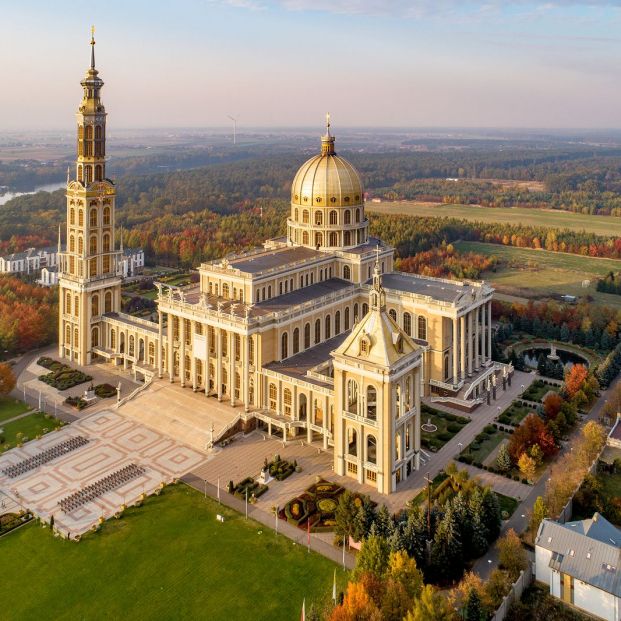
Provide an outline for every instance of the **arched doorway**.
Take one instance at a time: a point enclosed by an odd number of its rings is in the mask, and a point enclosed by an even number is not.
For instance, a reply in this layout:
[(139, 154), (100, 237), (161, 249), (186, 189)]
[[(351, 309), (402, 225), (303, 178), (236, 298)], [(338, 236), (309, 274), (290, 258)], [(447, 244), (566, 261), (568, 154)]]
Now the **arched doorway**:
[(307, 422), (307, 398), (305, 394), (300, 394), (299, 401), (299, 406), (298, 417), (300, 421)]

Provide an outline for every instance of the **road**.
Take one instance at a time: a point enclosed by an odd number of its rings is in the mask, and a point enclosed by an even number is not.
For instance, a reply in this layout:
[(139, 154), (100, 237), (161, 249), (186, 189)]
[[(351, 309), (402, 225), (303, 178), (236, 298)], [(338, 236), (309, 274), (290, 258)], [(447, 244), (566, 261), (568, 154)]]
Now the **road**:
[[(544, 472), (536, 484), (532, 487), (530, 492), (518, 506), (509, 520), (502, 525), (501, 536), (511, 528), (518, 534), (523, 533), (528, 527), (529, 516), (538, 496), (543, 496), (554, 461)], [(621, 381), (621, 376), (618, 376), (608, 389), (604, 390), (588, 414), (572, 433), (568, 442), (560, 450), (557, 458), (569, 451), (580, 434), (583, 426), (589, 421), (598, 420), (606, 402)], [(483, 580), (487, 580), (490, 574), (498, 565), (498, 552), (494, 545), (485, 555), (476, 561), (473, 569)]]

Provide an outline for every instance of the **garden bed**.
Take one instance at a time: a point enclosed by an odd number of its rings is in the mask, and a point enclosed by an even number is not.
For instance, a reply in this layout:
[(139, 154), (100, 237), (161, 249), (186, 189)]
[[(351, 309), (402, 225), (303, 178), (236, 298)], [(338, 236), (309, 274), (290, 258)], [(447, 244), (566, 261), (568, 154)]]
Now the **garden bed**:
[(269, 471), (269, 475), (279, 481), (283, 481), (296, 471), (297, 463), (281, 459), (277, 453), (269, 464), (266, 459), (263, 467)]
[(22, 512), (20, 513), (6, 513), (0, 516), (0, 536), (1, 536), (26, 523), (32, 519), (32, 514), (28, 512)]
[(481, 468), (483, 463), (492, 452), (504, 439), (508, 439), (510, 434), (491, 425), (487, 425), (482, 432), (478, 434), (472, 442), (463, 450), (457, 460)]
[(47, 357), (41, 357), (38, 361), (39, 365), (50, 370), (50, 373), (39, 376), (39, 380), (53, 387), (60, 391), (64, 391), (77, 385), (91, 381), (92, 377), (78, 370), (73, 369), (66, 365)]
[(421, 423), (426, 424), (428, 420), (437, 427), (437, 431), (433, 432), (427, 432), (421, 429), (421, 446), (432, 452), (437, 452), (460, 431), (464, 426), (470, 422), (469, 418), (464, 417), (434, 409), (426, 404), (421, 404)]
[(267, 485), (259, 483), (251, 477), (247, 477), (231, 488), (231, 483), (229, 483), (229, 492), (234, 494), (237, 497), (241, 499), (246, 499), (246, 493), (249, 500), (257, 499), (269, 489)]
[(70, 396), (65, 399), (65, 403), (79, 411), (83, 410), (85, 408), (89, 405), (87, 401), (81, 397), (74, 397)]
[(526, 405), (519, 401), (514, 401), (506, 410), (495, 419), (499, 423), (506, 425), (510, 425), (514, 427), (518, 427), (526, 416), (533, 411), (533, 407)]
[(560, 386), (556, 384), (539, 379), (532, 383), (529, 387), (521, 396), (524, 399), (534, 402), (542, 402), (544, 396), (550, 391), (558, 393), (560, 392)]
[(117, 392), (117, 388), (109, 384), (106, 383), (95, 386), (94, 391), (96, 396), (100, 398), (108, 398), (116, 396)]

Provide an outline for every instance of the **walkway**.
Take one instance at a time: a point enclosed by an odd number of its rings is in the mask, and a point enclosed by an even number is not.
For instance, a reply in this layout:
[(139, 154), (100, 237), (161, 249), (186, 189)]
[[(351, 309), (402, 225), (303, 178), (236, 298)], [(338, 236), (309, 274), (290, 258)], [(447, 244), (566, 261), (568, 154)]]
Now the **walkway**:
[(20, 414), (8, 419), (2, 420), (0, 423), (0, 427), (8, 423), (11, 423), (18, 420), (26, 417), (29, 416), (37, 411), (36, 408), (33, 408), (24, 413)]
[(532, 490), (532, 486), (508, 478), (494, 473), (489, 472), (473, 466), (457, 462), (458, 468), (467, 470), (472, 478), (478, 477), (484, 485), (490, 486), (493, 490), (506, 496), (510, 496), (520, 501), (528, 496)]

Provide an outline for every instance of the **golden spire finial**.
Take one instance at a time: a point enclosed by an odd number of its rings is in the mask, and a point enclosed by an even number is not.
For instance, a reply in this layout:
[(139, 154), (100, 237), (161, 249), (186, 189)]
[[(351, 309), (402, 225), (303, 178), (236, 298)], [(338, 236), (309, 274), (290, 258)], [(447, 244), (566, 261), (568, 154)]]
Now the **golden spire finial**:
[(91, 27), (91, 44), (93, 44), (95, 43), (94, 39), (95, 27), (93, 24)]
[(326, 114), (326, 127), (327, 133), (329, 136), (330, 132), (330, 114), (328, 111)]
[(330, 119), (330, 115), (329, 111), (326, 115), (326, 134), (322, 138), (322, 149), (321, 151), (322, 155), (332, 155), (335, 153), (334, 148), (334, 139), (330, 133), (330, 125), (331, 127)]
[(93, 24), (91, 27), (91, 39), (90, 43), (91, 47), (91, 69), (95, 69), (95, 58), (94, 54), (95, 38), (94, 40), (95, 27)]

